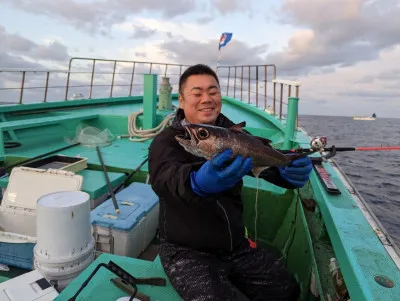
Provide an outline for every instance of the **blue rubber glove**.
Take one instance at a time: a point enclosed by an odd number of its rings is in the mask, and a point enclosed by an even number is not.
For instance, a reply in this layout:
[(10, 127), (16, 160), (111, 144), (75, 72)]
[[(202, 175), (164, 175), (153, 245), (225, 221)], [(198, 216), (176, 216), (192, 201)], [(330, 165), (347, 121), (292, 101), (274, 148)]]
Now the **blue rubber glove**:
[(206, 196), (224, 191), (232, 187), (247, 174), (252, 168), (252, 162), (251, 158), (242, 158), (241, 156), (237, 156), (230, 165), (224, 167), (232, 154), (232, 150), (228, 149), (215, 156), (212, 160), (209, 160), (202, 165), (198, 171), (193, 171), (190, 173), (191, 187), (195, 193), (201, 196)]
[(279, 171), (282, 178), (283, 178), (298, 188), (302, 187), (308, 182), (310, 174), (312, 170), (312, 165), (311, 160), (308, 156), (292, 161), (290, 165), (284, 168), (279, 167)]

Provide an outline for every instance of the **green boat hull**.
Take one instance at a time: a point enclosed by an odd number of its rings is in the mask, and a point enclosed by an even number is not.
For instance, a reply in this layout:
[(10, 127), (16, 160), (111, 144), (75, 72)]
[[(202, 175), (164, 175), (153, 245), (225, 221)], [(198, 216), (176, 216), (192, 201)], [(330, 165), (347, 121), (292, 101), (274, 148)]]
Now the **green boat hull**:
[[(370, 211), (360, 195), (332, 159), (322, 163), (341, 193), (336, 196), (327, 192), (316, 172), (312, 172), (310, 182), (300, 190), (286, 190), (260, 179), (245, 177), (243, 193), (244, 207), (244, 220), (250, 238), (254, 239), (256, 222), (258, 244), (263, 247), (275, 249), (282, 254), (282, 258), (301, 285), (301, 300), (320, 300), (327, 300), (327, 294), (334, 300), (335, 291), (328, 265), (331, 257), (336, 257), (352, 300), (397, 300), (400, 295), (400, 275), (398, 250)], [(22, 145), (16, 148), (4, 148), (1, 154), (4, 167), (65, 146), (65, 137), (73, 138), (78, 125), (83, 124), (109, 130), (116, 136), (127, 134), (128, 115), (144, 108), (150, 110), (157, 98), (148, 100), (145, 96), (114, 97), (45, 103), (4, 106), (0, 107), (2, 138), (4, 142), (17, 140)], [(268, 113), (263, 109), (231, 97), (223, 97), (222, 112), (235, 122), (247, 121), (246, 129), (253, 134), (270, 139), (275, 148), (308, 148), (311, 139), (303, 129), (296, 127), (293, 120)], [(112, 183), (114, 187), (123, 182), (124, 174), (130, 173), (143, 163), (152, 139), (134, 143), (126, 138), (115, 139), (112, 144), (101, 149), (107, 170), (113, 174)], [(62, 292), (56, 300), (67, 300), (76, 292), (99, 262), (107, 263), (110, 259), (136, 277), (165, 276), (156, 253), (149, 260), (129, 258), (110, 254), (103, 254), (94, 262)], [(87, 157), (88, 169), (78, 173), (84, 177), (84, 185), (82, 189), (95, 198), (108, 190), (102, 175), (102, 167), (95, 149), (79, 145), (63, 151), (63, 155)], [(102, 269), (81, 293), (82, 300), (113, 300), (126, 295), (109, 281), (114, 275)], [(180, 300), (168, 282), (168, 287), (138, 286), (140, 291), (160, 300)], [(172, 111), (156, 110), (152, 116), (140, 114), (136, 124), (138, 128), (158, 124)], [(146, 162), (128, 182), (147, 182), (148, 167)], [(0, 272), (0, 283), (26, 271), (12, 268), (12, 272)], [(32, 125), (35, 118), (44, 119), (43, 124)], [(8, 177), (0, 180), (1, 187), (7, 187)], [(297, 116), (297, 97), (292, 111)], [(177, 95), (173, 95), (173, 104), (177, 105)], [(97, 115), (84, 120), (82, 116), (93, 115)], [(287, 129), (291, 126), (295, 127), (294, 132)], [(312, 156), (320, 157), (318, 153)]]

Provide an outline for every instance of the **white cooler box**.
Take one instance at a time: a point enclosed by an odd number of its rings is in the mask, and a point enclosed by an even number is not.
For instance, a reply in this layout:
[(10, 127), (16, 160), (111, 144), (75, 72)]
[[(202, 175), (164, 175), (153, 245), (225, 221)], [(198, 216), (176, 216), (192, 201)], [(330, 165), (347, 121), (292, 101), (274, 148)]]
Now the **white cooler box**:
[(91, 212), (91, 219), (96, 246), (96, 254), (98, 255), (104, 252), (119, 255), (131, 257), (138, 257), (146, 248), (155, 236), (158, 226), (159, 202), (158, 196), (155, 194), (150, 185), (142, 183), (135, 182), (116, 194), (116, 199), (121, 213), (117, 214), (111, 198), (100, 205)]
[(36, 243), (36, 204), (38, 199), (42, 196), (49, 193), (61, 191), (78, 191), (82, 189), (83, 177), (72, 172), (54, 169), (45, 170), (25, 167), (14, 167), (11, 173), (7, 187), (0, 206), (0, 263), (27, 269), (33, 269), (33, 248)]

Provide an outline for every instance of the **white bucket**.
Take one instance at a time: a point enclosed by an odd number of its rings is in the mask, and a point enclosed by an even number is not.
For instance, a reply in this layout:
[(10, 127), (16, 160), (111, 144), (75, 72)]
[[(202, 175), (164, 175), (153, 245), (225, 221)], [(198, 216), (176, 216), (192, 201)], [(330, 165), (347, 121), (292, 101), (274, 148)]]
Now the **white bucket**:
[(40, 198), (37, 203), (37, 243), (34, 249), (34, 264), (36, 269), (45, 277), (57, 285), (60, 291), (67, 285), (85, 269), (94, 260), (94, 240), (91, 233), (90, 210), (90, 195), (81, 191), (64, 191), (45, 195)]

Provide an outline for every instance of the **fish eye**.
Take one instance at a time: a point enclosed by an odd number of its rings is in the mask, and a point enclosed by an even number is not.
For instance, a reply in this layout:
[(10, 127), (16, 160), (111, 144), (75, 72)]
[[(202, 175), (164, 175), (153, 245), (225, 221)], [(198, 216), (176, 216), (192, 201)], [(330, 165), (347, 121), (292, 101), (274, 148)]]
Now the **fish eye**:
[(203, 128), (199, 128), (197, 132), (198, 136), (198, 138), (203, 139), (204, 139), (208, 138), (209, 134), (207, 130)]

